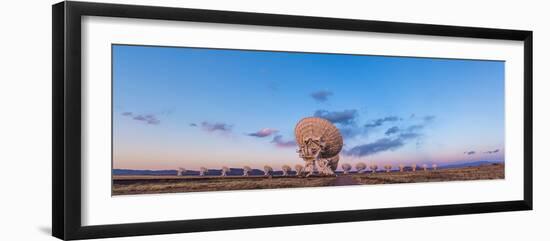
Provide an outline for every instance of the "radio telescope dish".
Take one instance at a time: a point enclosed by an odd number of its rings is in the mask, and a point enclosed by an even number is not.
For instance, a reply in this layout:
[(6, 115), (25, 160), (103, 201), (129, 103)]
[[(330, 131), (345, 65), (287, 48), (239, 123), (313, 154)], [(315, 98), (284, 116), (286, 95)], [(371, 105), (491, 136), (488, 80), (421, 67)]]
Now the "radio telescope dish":
[(311, 141), (319, 141), (324, 143), (325, 147), (321, 152), (320, 155), (321, 158), (329, 158), (334, 156), (338, 154), (342, 150), (343, 144), (343, 139), (338, 129), (329, 121), (325, 119), (316, 117), (307, 117), (298, 122), (296, 126), (295, 131), (296, 140), (299, 146), (306, 145), (306, 142)]
[(296, 141), (299, 147), (298, 154), (306, 163), (306, 171), (311, 175), (313, 174), (316, 168), (316, 161), (319, 168), (319, 173), (326, 175), (333, 175), (339, 160), (339, 154), (343, 146), (343, 139), (337, 127), (327, 120), (319, 117), (307, 117), (298, 122), (295, 128), (295, 133)]

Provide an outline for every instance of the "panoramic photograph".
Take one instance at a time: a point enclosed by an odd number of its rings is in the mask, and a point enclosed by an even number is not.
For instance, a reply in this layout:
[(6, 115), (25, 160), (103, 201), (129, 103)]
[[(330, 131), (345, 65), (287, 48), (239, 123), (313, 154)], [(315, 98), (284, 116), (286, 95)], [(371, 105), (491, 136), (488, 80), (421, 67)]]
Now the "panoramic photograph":
[(504, 61), (315, 53), (130, 45), (112, 45), (112, 196), (125, 195), (319, 187), (487, 180), (505, 179), (505, 148)]

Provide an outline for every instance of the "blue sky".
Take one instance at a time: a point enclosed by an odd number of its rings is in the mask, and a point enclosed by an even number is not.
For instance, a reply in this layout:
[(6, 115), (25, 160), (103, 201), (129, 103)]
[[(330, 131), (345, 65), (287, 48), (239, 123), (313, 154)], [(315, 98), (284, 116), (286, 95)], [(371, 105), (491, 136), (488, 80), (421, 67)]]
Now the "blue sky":
[(331, 120), (344, 134), (344, 148), (341, 162), (355, 163), (360, 161), (381, 164), (439, 163), (461, 161), (494, 160), (504, 161), (504, 61), (456, 60), (421, 58), (229, 50), (113, 45), (113, 114), (114, 168), (170, 169), (182, 166), (192, 169), (202, 166), (219, 169), (222, 165), (236, 167), (247, 165), (258, 168), (268, 164), (274, 166), (301, 164), (294, 142), (293, 129), (299, 119), (310, 116), (318, 116)]

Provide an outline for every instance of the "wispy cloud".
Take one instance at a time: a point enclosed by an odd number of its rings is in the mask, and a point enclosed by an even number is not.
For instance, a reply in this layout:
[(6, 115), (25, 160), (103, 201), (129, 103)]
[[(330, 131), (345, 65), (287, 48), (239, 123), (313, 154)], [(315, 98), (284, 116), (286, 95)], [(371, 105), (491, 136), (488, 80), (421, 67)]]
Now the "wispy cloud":
[(339, 124), (344, 126), (347, 125), (351, 125), (355, 123), (355, 120), (358, 115), (357, 110), (353, 109), (349, 109), (349, 110), (338, 111), (334, 111), (320, 110), (315, 111), (314, 116), (319, 117), (326, 119), (330, 121), (334, 124)]
[(274, 134), (278, 132), (277, 131), (276, 129), (268, 128), (264, 128), (255, 132), (246, 134), (246, 135), (250, 136), (257, 137), (261, 138), (269, 136)]
[(496, 150), (489, 151), (483, 152), (487, 154), (492, 154), (497, 153), (501, 150), (497, 149), (494, 149)]
[(190, 123), (189, 126), (193, 127), (197, 127), (198, 125), (195, 123)]
[[(392, 137), (387, 137), (378, 139), (373, 142), (356, 146), (344, 151), (344, 155), (357, 156), (366, 156), (375, 154), (380, 152), (397, 150), (410, 142), (414, 142), (417, 146), (420, 142), (419, 140), (424, 134), (421, 132), (428, 123), (428, 121), (424, 119), (424, 123), (412, 125), (404, 128), (399, 128), (398, 126), (394, 126), (386, 130), (384, 134), (387, 136), (394, 136)], [(381, 125), (385, 122), (394, 122), (400, 120), (400, 118), (396, 116), (390, 116), (378, 119), (369, 124), (371, 125), (365, 128), (370, 128)]]
[(428, 116), (424, 116), (423, 119), (425, 122), (429, 122), (433, 121), (436, 117), (433, 115), (426, 115)]
[(391, 135), (396, 133), (399, 132), (400, 129), (396, 126), (394, 126), (386, 130), (385, 135)]
[(287, 141), (283, 140), (283, 139), (282, 135), (277, 135), (275, 136), (274, 136), (272, 141), (271, 142), (275, 144), (278, 147), (285, 148), (296, 147), (296, 142), (293, 140), (289, 140)]
[(400, 134), (399, 133), (399, 138), (406, 139), (410, 139), (417, 138), (423, 135), (421, 133), (413, 132), (405, 132)]
[(355, 156), (366, 156), (374, 154), (380, 152), (390, 150), (394, 150), (401, 147), (405, 144), (401, 138), (392, 138), (394, 139), (386, 138), (376, 140), (375, 142), (356, 146), (344, 152), (346, 155)]
[(120, 114), (123, 116), (132, 118), (134, 120), (142, 122), (146, 124), (155, 125), (161, 124), (160, 123), (160, 121), (156, 115), (152, 114), (136, 114), (132, 112), (124, 112)]
[(365, 125), (366, 128), (372, 128), (380, 126), (387, 122), (395, 122), (400, 120), (400, 118), (396, 116), (388, 116), (386, 117), (377, 119)]
[[(493, 150), (485, 151), (482, 153), (488, 154), (492, 154), (497, 153), (501, 150), (498, 149)], [(473, 155), (477, 153), (477, 152), (472, 150), (470, 151), (465, 151), (464, 154), (467, 155)]]
[(322, 90), (311, 93), (310, 95), (313, 99), (319, 102), (323, 102), (327, 101), (330, 96), (334, 94), (333, 93), (329, 91)]
[(218, 132), (227, 133), (231, 132), (233, 126), (228, 124), (219, 122), (215, 123), (212, 123), (204, 121), (201, 124), (202, 129), (208, 132)]
[(416, 125), (412, 125), (406, 128), (407, 131), (410, 132), (416, 132), (422, 130), (424, 128), (425, 124), (414, 124)]
[(145, 115), (137, 115), (133, 117), (133, 119), (138, 121), (142, 121), (148, 124), (156, 125), (160, 124), (160, 120), (154, 115), (152, 114), (149, 114)]

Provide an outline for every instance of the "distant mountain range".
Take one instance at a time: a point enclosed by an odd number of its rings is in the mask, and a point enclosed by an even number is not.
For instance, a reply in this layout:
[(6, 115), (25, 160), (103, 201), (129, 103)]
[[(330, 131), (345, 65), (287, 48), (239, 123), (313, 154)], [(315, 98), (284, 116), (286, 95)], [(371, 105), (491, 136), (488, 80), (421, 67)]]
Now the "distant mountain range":
[[(145, 170), (123, 169), (113, 169), (113, 175), (173, 175), (177, 175), (177, 170)], [(229, 176), (242, 176), (244, 172), (242, 168), (231, 168), (227, 174)], [(221, 169), (209, 169), (206, 175), (209, 176), (217, 176), (221, 175)], [(252, 169), (249, 173), (249, 175), (253, 175), (255, 176), (260, 175), (264, 175), (263, 170), (256, 169)], [(195, 170), (187, 170), (184, 175), (191, 176), (198, 176), (200, 171)], [(282, 175), (282, 171), (273, 171), (273, 175)], [(290, 174), (294, 175), (295, 173), (293, 170)]]
[[(123, 169), (113, 169), (113, 175), (173, 175), (177, 175), (177, 170), (145, 170)], [(446, 164), (441, 164), (437, 167), (441, 169), (452, 168), (472, 167), (479, 166), (497, 164), (503, 164), (503, 161), (476, 161), (472, 162), (457, 162)], [(242, 168), (231, 168), (227, 175), (232, 176), (242, 176), (244, 172)], [(206, 175), (209, 176), (217, 176), (221, 175), (221, 169), (209, 169)], [(252, 169), (249, 175), (257, 176), (260, 175), (264, 175), (263, 170), (257, 169)], [(199, 176), (199, 171), (195, 170), (187, 170), (184, 175), (191, 176)], [(272, 175), (282, 175), (282, 171), (274, 171)], [(296, 173), (292, 170), (289, 174), (293, 175)]]
[(476, 161), (472, 162), (458, 162), (441, 165), (440, 168), (452, 168), (471, 167), (482, 166), (486, 165), (499, 164), (504, 164), (504, 162), (502, 161)]

